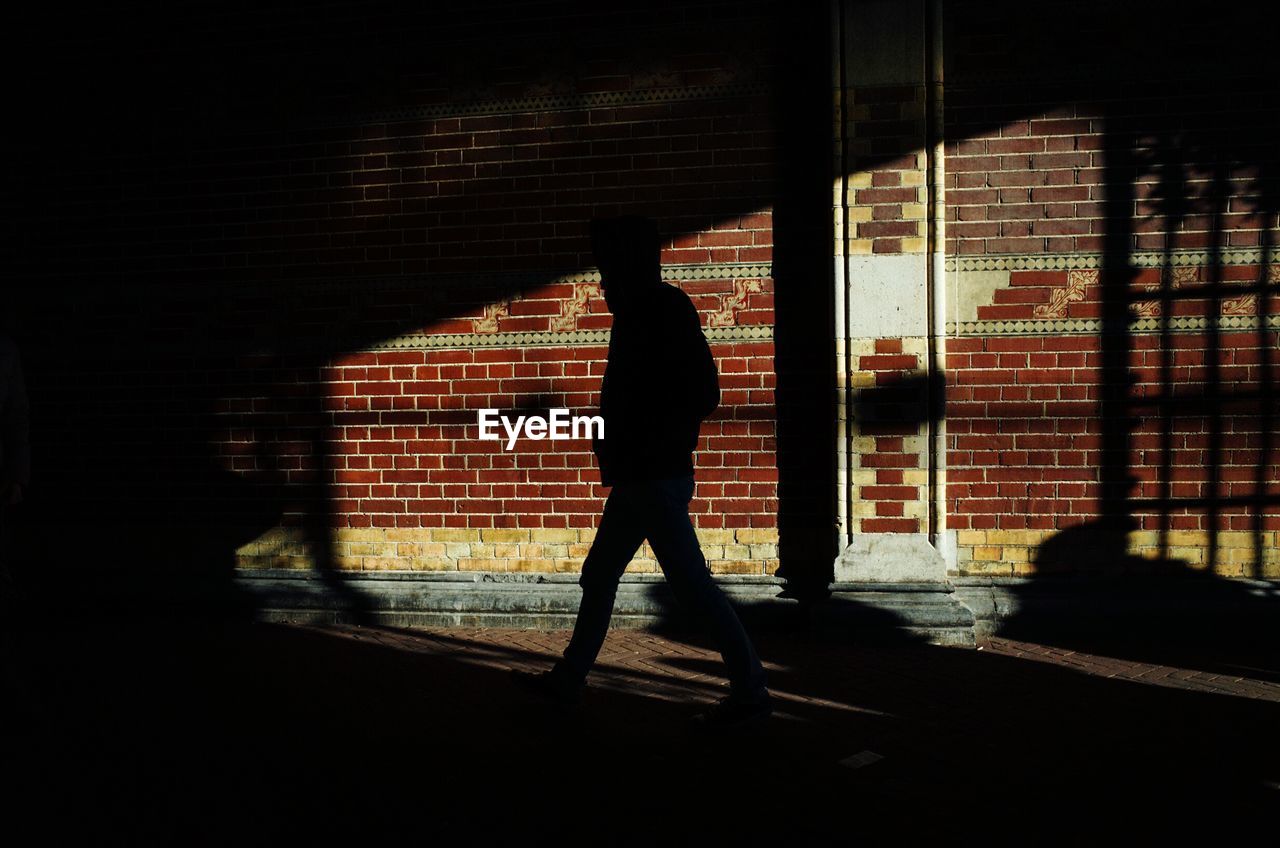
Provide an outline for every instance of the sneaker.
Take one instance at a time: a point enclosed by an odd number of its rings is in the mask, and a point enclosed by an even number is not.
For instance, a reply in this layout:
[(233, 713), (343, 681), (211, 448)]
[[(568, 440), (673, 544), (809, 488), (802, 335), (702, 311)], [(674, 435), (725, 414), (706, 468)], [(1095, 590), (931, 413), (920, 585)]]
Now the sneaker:
[(725, 696), (709, 707), (691, 718), (689, 724), (692, 730), (699, 732), (724, 730), (754, 724), (768, 717), (772, 712), (772, 700), (767, 692), (760, 696), (748, 699), (732, 695)]
[(552, 671), (536, 673), (518, 669), (510, 669), (513, 679), (517, 686), (545, 700), (564, 706), (574, 705), (579, 702), (584, 684), (575, 684)]

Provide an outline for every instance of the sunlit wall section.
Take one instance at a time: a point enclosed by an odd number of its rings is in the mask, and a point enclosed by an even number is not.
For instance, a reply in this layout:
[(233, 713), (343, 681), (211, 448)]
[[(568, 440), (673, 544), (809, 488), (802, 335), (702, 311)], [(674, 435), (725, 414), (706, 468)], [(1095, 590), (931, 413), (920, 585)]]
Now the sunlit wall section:
[(941, 77), (934, 72), (936, 7), (924, 2), (833, 3), (837, 57), (834, 83), (836, 182), (836, 237), (835, 254), (837, 378), (841, 432), (837, 442), (838, 481), (837, 503), (843, 549), (836, 563), (836, 582), (933, 581), (944, 577), (944, 552), (951, 549), (934, 494), (942, 477), (936, 438), (944, 422), (936, 412), (941, 384), (935, 354), (942, 342), (932, 319), (936, 295), (934, 250), (942, 250), (931, 213), (938, 206), (930, 171), (937, 157), (932, 145), (940, 130), (935, 102), (941, 95)]
[(947, 327), (948, 525), (958, 532), (958, 573), (992, 578), (1087, 573), (1274, 577), (1280, 574), (1275, 372), (1277, 329), (1275, 233), (1280, 184), (1274, 130), (1280, 110), (1265, 58), (1252, 50), (1221, 51), (1254, 16), (1240, 9), (1209, 16), (1145, 4), (1072, 3), (1070, 21), (1106, 20), (1106, 27), (1079, 26), (1070, 47), (1043, 24), (1042, 9), (1009, 2), (962, 2), (947, 5)]

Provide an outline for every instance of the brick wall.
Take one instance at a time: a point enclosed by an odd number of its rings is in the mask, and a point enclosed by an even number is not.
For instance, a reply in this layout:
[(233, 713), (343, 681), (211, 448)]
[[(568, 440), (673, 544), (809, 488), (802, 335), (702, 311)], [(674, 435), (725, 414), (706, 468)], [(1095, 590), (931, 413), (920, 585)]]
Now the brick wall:
[[(721, 373), (722, 405), (702, 429), (692, 510), (714, 571), (765, 574), (777, 570), (778, 522), (772, 257), (776, 149), (773, 9), (764, 4), (594, 5), (557, 3), (429, 13), (411, 3), (288, 11), (207, 7), (184, 22), (83, 20), (62, 32), (33, 12), (26, 22), (30, 54), (65, 75), (27, 96), (33, 131), (5, 141), (9, 156), (31, 166), (7, 177), (4, 266), (23, 291), (15, 323), (35, 401), (36, 481), (32, 502), (47, 530), (85, 519), (116, 541), (105, 555), (119, 561), (289, 568), (574, 571), (588, 548), (605, 497), (588, 441), (520, 441), (513, 452), (478, 438), (477, 411), (488, 406), (524, 415), (564, 406), (581, 415), (596, 411), (610, 320), (599, 294), (586, 234), (590, 217), (628, 212), (654, 216), (665, 234), (664, 275), (694, 299)], [(101, 73), (87, 82), (62, 62), (73, 60)], [(632, 569), (655, 569), (647, 547)]]
[(946, 418), (948, 526), (958, 531), (961, 575), (1039, 574), (1053, 572), (1209, 572), (1231, 577), (1280, 575), (1274, 383), (1278, 325), (1274, 299), (1277, 156), (1268, 131), (1278, 116), (1275, 94), (1251, 51), (1222, 51), (1248, 17), (1228, 10), (1209, 16), (1170, 14), (1140, 3), (1124, 10), (1079, 3), (1057, 36), (1027, 20), (1031, 8), (1008, 4), (948, 3), (946, 114), (946, 236), (949, 293)]
[[(997, 575), (1092, 569), (1275, 575), (1277, 564), (1274, 237), (1280, 194), (1272, 127), (1279, 112), (1263, 49), (1219, 49), (1269, 21), (1233, 9), (1202, 19), (1148, 4), (943, 3), (944, 86), (930, 85), (929, 35), (890, 50), (857, 52), (858, 38), (885, 45), (877, 6), (852, 3), (834, 127), (794, 62), (831, 48), (780, 3), (503, 4), (446, 11), (390, 2), (312, 9), (194, 4), (183, 19), (142, 7), (94, 10), (67, 22), (33, 7), (16, 16), (9, 64), (18, 129), (5, 137), (0, 258), (16, 293), (4, 316), (23, 348), (35, 402), (36, 473), (27, 554), (38, 559), (73, 525), (109, 542), (97, 557), (124, 564), (183, 562), (221, 572), (235, 566), (571, 571), (579, 566), (604, 498), (587, 444), (521, 443), (514, 452), (474, 438), (476, 410), (492, 406), (519, 413), (594, 409), (610, 321), (599, 300), (584, 226), (593, 215), (635, 211), (657, 217), (666, 236), (665, 275), (694, 298), (721, 370), (725, 403), (701, 433), (694, 518), (718, 572), (778, 572), (781, 523), (825, 538), (829, 491), (848, 508), (843, 534), (958, 532), (958, 574)], [(825, 164), (804, 168), (798, 150), (817, 162), (833, 128), (837, 145), (835, 259), (861, 297), (833, 322), (827, 297), (832, 246)], [(933, 363), (924, 304), (901, 294), (945, 285), (945, 360)], [(927, 4), (903, 4), (902, 24), (929, 34)], [(816, 544), (806, 552), (823, 583), (831, 558)], [(931, 408), (939, 363), (945, 368), (945, 409)], [(920, 55), (890, 78), (874, 61)], [(843, 429), (826, 434), (832, 382)], [(940, 282), (929, 265), (933, 249), (946, 253)], [(936, 188), (943, 189), (944, 240), (937, 226)], [(929, 437), (946, 431), (941, 457)]]

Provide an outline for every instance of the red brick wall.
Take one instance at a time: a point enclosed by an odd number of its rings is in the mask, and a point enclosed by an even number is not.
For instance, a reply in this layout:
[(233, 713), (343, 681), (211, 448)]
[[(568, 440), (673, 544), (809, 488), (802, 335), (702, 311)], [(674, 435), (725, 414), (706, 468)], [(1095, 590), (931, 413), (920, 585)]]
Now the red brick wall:
[[(574, 569), (605, 498), (588, 442), (521, 441), (513, 452), (478, 438), (476, 411), (489, 406), (525, 414), (563, 405), (585, 415), (597, 408), (610, 320), (592, 278), (587, 223), (594, 216), (627, 212), (654, 216), (668, 241), (663, 257), (668, 279), (694, 298), (721, 372), (722, 405), (701, 431), (693, 512), (717, 569), (768, 573), (776, 569), (777, 482), (772, 260), (776, 149), (773, 10), (763, 3), (595, 6), (563, 3), (454, 11), (441, 19), (412, 4), (323, 9), (310, 14), (208, 8), (183, 23), (153, 20), (131, 35), (89, 20), (62, 34), (47, 20), (28, 21), (31, 48), (104, 70), (83, 95), (69, 71), (59, 104), (52, 85), (26, 104), (41, 118), (31, 134), (5, 143), (30, 169), (10, 176), (5, 268), (24, 291), (17, 327), (36, 401), (37, 487), (54, 525), (83, 502), (104, 503), (133, 560), (180, 549), (217, 564), (402, 568)], [(470, 536), (346, 533), (466, 527)], [(567, 528), (583, 534), (539, 537), (527, 530)], [(100, 102), (119, 86), (129, 95)]]
[(948, 3), (946, 114), (946, 244), (950, 273), (981, 284), (962, 297), (947, 342), (948, 526), (960, 531), (961, 572), (977, 574), (1033, 573), (1051, 570), (1207, 569), (1226, 576), (1276, 575), (1280, 464), (1274, 437), (1277, 328), (1274, 292), (1277, 154), (1269, 128), (1280, 115), (1273, 89), (1253, 53), (1220, 49), (1248, 17), (1226, 10), (1213, 16), (1156, 13), (1155, 7), (1078, 6), (1055, 34), (1027, 22), (1031, 8), (1002, 4)]

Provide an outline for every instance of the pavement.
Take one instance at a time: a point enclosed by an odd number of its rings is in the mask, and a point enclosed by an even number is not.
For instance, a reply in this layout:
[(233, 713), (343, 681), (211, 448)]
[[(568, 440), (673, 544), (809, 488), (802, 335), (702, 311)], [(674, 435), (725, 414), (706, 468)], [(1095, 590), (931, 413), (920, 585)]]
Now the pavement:
[(1160, 664), (1129, 647), (1080, 649), (993, 637), (972, 648), (844, 643), (800, 633), (755, 633), (777, 707), (765, 724), (708, 739), (689, 734), (686, 718), (727, 691), (719, 655), (698, 633), (611, 630), (582, 702), (572, 709), (552, 707), (512, 685), (507, 668), (546, 669), (567, 643), (568, 631), (311, 626), (219, 621), (111, 621), (94, 622), (44, 623), (20, 633), (21, 668), (1, 736), (12, 845), (74, 843), (88, 838), (138, 844), (215, 845), (327, 843), (681, 845), (736, 844), (839, 845), (944, 839), (962, 844), (1014, 841), (1110, 842), (1135, 837), (1241, 834), (1280, 808), (1280, 668), (1227, 645)]

